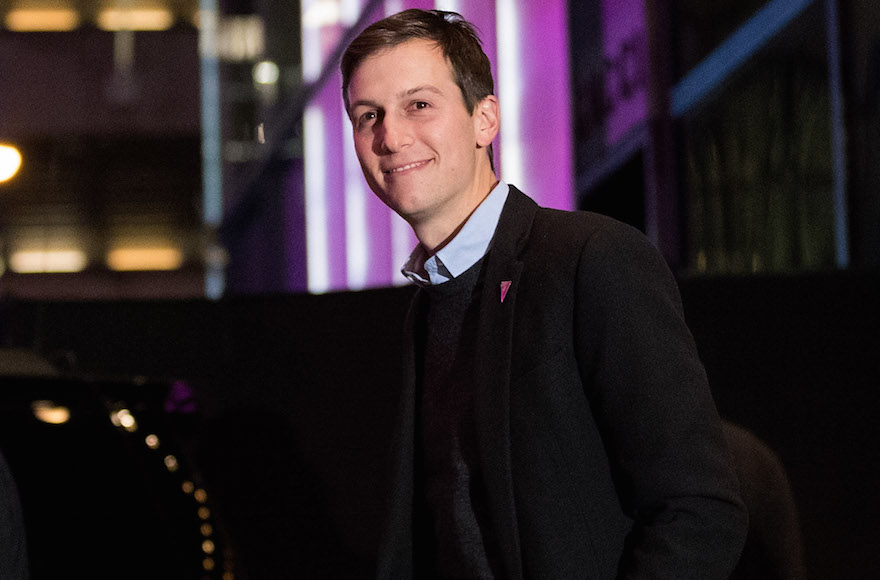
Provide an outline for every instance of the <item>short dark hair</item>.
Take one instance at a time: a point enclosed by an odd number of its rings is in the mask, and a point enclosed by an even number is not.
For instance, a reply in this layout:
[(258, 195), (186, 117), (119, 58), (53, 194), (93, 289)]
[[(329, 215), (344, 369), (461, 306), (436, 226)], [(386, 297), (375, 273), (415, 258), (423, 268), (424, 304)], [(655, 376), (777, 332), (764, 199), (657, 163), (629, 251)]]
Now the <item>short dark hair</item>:
[[(494, 94), (494, 84), (489, 60), (482, 48), (482, 44), (475, 27), (458, 13), (438, 10), (409, 9), (393, 15), (372, 24), (353, 40), (342, 56), (341, 69), (343, 79), (342, 90), (346, 110), (350, 115), (350, 105), (348, 90), (352, 75), (364, 60), (382, 50), (392, 48), (410, 40), (423, 39), (435, 42), (451, 65), (455, 81), (462, 93), (467, 110), (473, 114), (477, 105), (487, 96)], [(488, 148), (489, 159), (493, 161), (491, 143)]]
[(483, 51), (480, 39), (474, 26), (457, 13), (437, 10), (410, 9), (388, 17), (369, 26), (349, 45), (341, 60), (343, 98), (347, 109), (349, 108), (348, 89), (352, 74), (365, 59), (384, 49), (392, 48), (409, 40), (424, 39), (435, 42), (450, 63), (457, 84), (461, 90), (468, 110), (472, 112), (478, 103), (485, 97), (494, 93), (494, 83), (488, 58)]

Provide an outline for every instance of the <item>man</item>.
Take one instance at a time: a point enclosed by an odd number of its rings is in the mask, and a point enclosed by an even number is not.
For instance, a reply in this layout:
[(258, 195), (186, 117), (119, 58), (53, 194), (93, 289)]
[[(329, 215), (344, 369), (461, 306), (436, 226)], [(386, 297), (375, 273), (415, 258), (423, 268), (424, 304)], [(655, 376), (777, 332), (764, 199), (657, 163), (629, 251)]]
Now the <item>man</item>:
[(412, 337), (406, 360), (407, 374), (393, 449), (392, 500), (378, 560), (379, 578), (725, 578), (736, 563), (745, 535), (747, 518), (728, 459), (716, 411), (692, 339), (684, 323), (677, 286), (658, 253), (637, 231), (605, 217), (540, 208), (521, 192), (495, 178), (490, 146), (498, 131), (500, 115), (488, 61), (473, 28), (455, 13), (409, 10), (373, 24), (351, 43), (342, 60), (343, 96), (353, 127), (355, 148), (368, 184), (380, 199), (409, 222), (420, 242), (403, 270), (419, 287), (407, 324)]

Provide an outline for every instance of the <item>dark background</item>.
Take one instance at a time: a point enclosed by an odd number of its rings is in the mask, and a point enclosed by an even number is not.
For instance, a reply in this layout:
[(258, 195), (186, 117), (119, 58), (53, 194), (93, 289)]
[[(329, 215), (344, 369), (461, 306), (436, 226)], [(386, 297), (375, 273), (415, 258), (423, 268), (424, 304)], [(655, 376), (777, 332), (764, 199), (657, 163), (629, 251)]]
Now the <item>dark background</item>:
[[(189, 469), (208, 493), (238, 578), (325, 577), (369, 577), (372, 572), (384, 494), (384, 468), (399, 385), (400, 332), (411, 289), (400, 288), (331, 294), (225, 299), (221, 301), (31, 303), (3, 303), (5, 346), (29, 347), (75, 368), (84, 401), (116, 388), (145, 400), (175, 379), (185, 379), (195, 392), (199, 411), (189, 417), (165, 413), (163, 428), (174, 436)], [(703, 357), (722, 416), (753, 431), (776, 451), (785, 465), (800, 512), (808, 567), (811, 578), (873, 578), (880, 574), (875, 552), (880, 510), (880, 473), (878, 469), (880, 341), (877, 331), (880, 275), (836, 274), (778, 278), (693, 279), (680, 282), (687, 316)], [(39, 472), (47, 441), (30, 438), (19, 429), (0, 441), (11, 466), (22, 479)], [(165, 530), (177, 512), (150, 490), (120, 482), (134, 518), (144, 505), (162, 506), (169, 513), (140, 525)], [(88, 487), (102, 480), (95, 453), (69, 449), (70, 469), (87, 459), (96, 465), (90, 474), (59, 474), (53, 485)], [(52, 513), (44, 500), (22, 493), (27, 518), (51, 521)], [(29, 529), (32, 556), (60, 539), (47, 528)], [(115, 526), (112, 515), (93, 509), (95, 535)], [(103, 452), (112, 463), (130, 461), (119, 443), (107, 443)], [(130, 472), (161, 483), (160, 470), (134, 465)], [(87, 547), (94, 537), (70, 530), (66, 543)], [(18, 379), (4, 378), (6, 410)], [(104, 495), (88, 492), (95, 503), (120, 501), (112, 494)], [(128, 383), (136, 376), (149, 376), (151, 388)], [(163, 547), (155, 542), (130, 555), (137, 557)]]

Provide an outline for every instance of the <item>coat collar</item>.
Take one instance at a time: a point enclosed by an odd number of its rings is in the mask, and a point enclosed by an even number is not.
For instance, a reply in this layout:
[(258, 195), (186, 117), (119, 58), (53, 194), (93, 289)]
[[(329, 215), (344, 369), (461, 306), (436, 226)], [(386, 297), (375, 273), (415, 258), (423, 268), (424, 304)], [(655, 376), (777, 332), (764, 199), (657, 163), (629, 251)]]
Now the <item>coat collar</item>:
[[(523, 265), (519, 257), (527, 242), (538, 205), (512, 185), (487, 256), (478, 324), (478, 350), (475, 354), (476, 367), (474, 377), (477, 442), (484, 479), (487, 487), (487, 498), (493, 534), (500, 552), (503, 578), (522, 579), (522, 567), (511, 464), (510, 429), (510, 382), (512, 335), (517, 292)], [(415, 361), (416, 317), (425, 293), (420, 290), (415, 295), (407, 318), (406, 375), (402, 394), (397, 435), (393, 444), (394, 464), (391, 514), (379, 558), (379, 578), (396, 577), (412, 568), (412, 530), (416, 425)], [(502, 300), (502, 282), (508, 287)]]
[[(511, 462), (510, 411), (510, 381), (512, 338), (517, 292), (523, 267), (520, 255), (525, 246), (538, 205), (511, 185), (510, 193), (499, 221), (487, 261), (479, 314), (478, 331), (480, 339), (475, 357), (477, 364), (474, 377), (475, 399), (475, 416), (480, 457), (487, 489), (487, 500), (494, 536), (500, 549), (504, 568), (503, 575), (509, 578), (522, 578), (522, 571)], [(502, 300), (502, 285), (506, 288)]]
[(502, 262), (517, 259), (528, 239), (535, 216), (539, 207), (534, 201), (515, 187), (511, 185), (491, 246), (490, 262)]

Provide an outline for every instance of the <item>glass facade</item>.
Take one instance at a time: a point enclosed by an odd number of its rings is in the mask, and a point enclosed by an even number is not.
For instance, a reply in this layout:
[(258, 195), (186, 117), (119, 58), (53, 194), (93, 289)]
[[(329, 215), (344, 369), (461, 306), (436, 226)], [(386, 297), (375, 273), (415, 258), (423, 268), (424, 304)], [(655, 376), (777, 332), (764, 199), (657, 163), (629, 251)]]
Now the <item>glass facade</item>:
[(831, 122), (825, 28), (819, 4), (815, 4), (753, 58), (711, 100), (682, 119), (683, 192), (686, 211), (687, 267), (690, 273), (710, 274), (775, 273), (830, 269), (835, 266), (834, 221)]
[(611, 140), (609, 126), (614, 113), (615, 62), (606, 52), (605, 1), (570, 7), (578, 207), (606, 213), (645, 230), (679, 274), (717, 276), (817, 272), (851, 268), (870, 269), (880, 265), (880, 45), (880, 5), (868, 1), (782, 0), (640, 2), (645, 24), (641, 29), (643, 50), (629, 63), (630, 95), (643, 88), (648, 93), (647, 116), (636, 112), (629, 133)]
[[(880, 3), (864, 0), (672, 0), (600, 0), (548, 3), (527, 9), (514, 2), (388, 1), (372, 3), (378, 14), (411, 6), (452, 8), (480, 22), (491, 58), (500, 57), (498, 87), (508, 125), (495, 151), (504, 177), (555, 208), (570, 205), (608, 213), (646, 231), (682, 273), (714, 275), (880, 267)], [(0, 184), (0, 271), (5, 292), (19, 296), (124, 296), (109, 254), (120, 247), (178, 253), (173, 271), (147, 265), (140, 272), (165, 286), (139, 284), (139, 296), (166, 297), (201, 295), (205, 269), (229, 275), (241, 292), (304, 290), (317, 268), (306, 266), (306, 217), (301, 182), (312, 173), (305, 165), (304, 124), (290, 117), (306, 97), (301, 31), (336, 21), (320, 48), (329, 51), (368, 2), (188, 1), (175, 3), (163, 29), (113, 29), (86, 9), (65, 28), (25, 31), (12, 4), (2, 8), (0, 74), (6, 85), (0, 119), (0, 142), (19, 146), (25, 158), (17, 177)], [(408, 227), (377, 204), (360, 180), (343, 113), (338, 106), (338, 80), (330, 81), (325, 91), (334, 127), (318, 131), (329, 152), (324, 160), (311, 156), (336, 193), (325, 220), (328, 271), (325, 289), (372, 287), (392, 280), (413, 242)], [(206, 107), (208, 92), (206, 54), (213, 58), (215, 105)], [(206, 7), (214, 6), (214, 42), (206, 48)], [(206, 126), (216, 129), (214, 150), (198, 137)], [(576, 196), (572, 201), (567, 180), (574, 173)], [(571, 54), (558, 56), (567, 38)]]
[[(181, 3), (178, 12), (158, 11), (153, 15), (168, 17), (165, 21), (128, 24), (124, 30), (100, 18), (103, 12), (94, 12), (95, 19), (71, 19), (68, 26), (45, 30), (52, 18), (9, 5), (0, 8), (0, 76), (4, 90), (0, 110), (0, 142), (21, 150), (22, 164), (17, 174), (0, 185), (0, 294), (17, 298), (92, 299), (197, 297), (203, 295), (202, 221), (198, 211), (201, 188), (199, 177), (198, 32), (191, 20), (193, 3)], [(76, 16), (76, 11), (56, 12)]]
[(718, 0), (710, 2), (699, 0), (673, 0), (671, 4), (673, 55), (677, 81), (690, 71), (762, 7), (766, 4), (766, 0)]
[(841, 4), (841, 27), (846, 39), (843, 52), (844, 86), (846, 91), (849, 158), (850, 225), (852, 240), (852, 257), (854, 265), (875, 270), (880, 268), (880, 3), (873, 0), (853, 0)]

